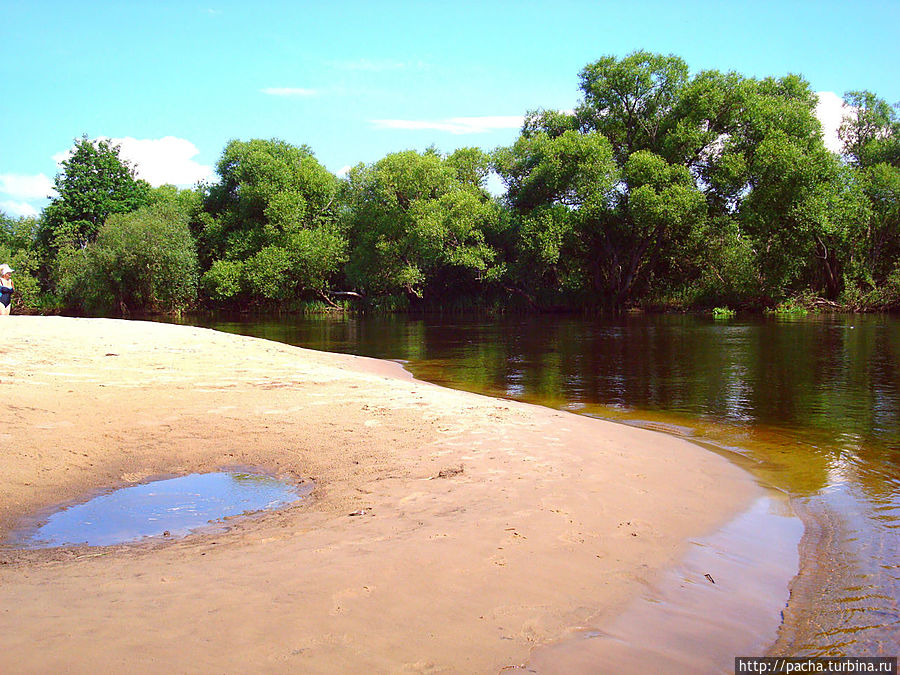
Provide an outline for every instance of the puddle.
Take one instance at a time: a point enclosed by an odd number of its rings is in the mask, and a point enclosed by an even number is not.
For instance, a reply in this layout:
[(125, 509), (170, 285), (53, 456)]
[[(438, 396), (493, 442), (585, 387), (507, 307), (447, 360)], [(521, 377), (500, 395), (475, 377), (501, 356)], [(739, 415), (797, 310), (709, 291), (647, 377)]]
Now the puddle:
[(158, 536), (181, 537), (224, 518), (265, 510), (275, 509), (296, 501), (311, 491), (311, 485), (299, 485), (263, 474), (235, 472), (216, 472), (159, 480), (123, 488), (95, 497), (84, 503), (65, 508), (54, 513), (37, 527), (25, 528), (12, 535), (8, 543), (17, 548), (37, 549), (73, 545), (101, 546), (133, 542), (146, 537)]
[(524, 671), (540, 674), (614, 672), (695, 673), (732, 672), (735, 655), (763, 655), (775, 641), (789, 595), (789, 585), (799, 568), (798, 544), (803, 533), (803, 524), (794, 514), (786, 498), (774, 492), (755, 501), (751, 507), (716, 533), (694, 541), (679, 566), (667, 572), (653, 587), (610, 621), (578, 630), (562, 641), (534, 649)]

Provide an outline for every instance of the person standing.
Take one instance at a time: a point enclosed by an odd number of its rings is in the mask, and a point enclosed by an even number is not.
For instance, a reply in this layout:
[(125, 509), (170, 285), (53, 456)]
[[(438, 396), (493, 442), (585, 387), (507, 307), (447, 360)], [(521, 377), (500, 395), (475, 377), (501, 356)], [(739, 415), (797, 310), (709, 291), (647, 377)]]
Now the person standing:
[(14, 289), (14, 285), (10, 276), (14, 270), (10, 268), (8, 264), (5, 263), (0, 266), (0, 316), (9, 315), (11, 310), (12, 296)]

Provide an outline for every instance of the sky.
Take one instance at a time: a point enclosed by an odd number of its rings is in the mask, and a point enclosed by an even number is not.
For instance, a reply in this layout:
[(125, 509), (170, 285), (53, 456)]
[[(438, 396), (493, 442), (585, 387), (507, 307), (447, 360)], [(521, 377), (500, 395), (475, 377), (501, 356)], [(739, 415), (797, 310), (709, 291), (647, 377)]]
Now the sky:
[(323, 166), (340, 175), (356, 163), (372, 163), (392, 152), (434, 146), (444, 153), (473, 145), (487, 150), (515, 142), (523, 115), (534, 108), (571, 110), (579, 103), (578, 74), (584, 66), (608, 54), (621, 58), (638, 49), (683, 57), (693, 73), (704, 69), (732, 70), (753, 78), (800, 73), (820, 95), (821, 118), (833, 128), (840, 120), (842, 94), (865, 88), (891, 103), (900, 101), (900, 0), (742, 0), (590, 1), (580, 0), (455, 1), (267, 0), (128, 0), (110, 1), (0, 0), (0, 210), (12, 216), (37, 214), (47, 203), (60, 162), (78, 137), (115, 139), (121, 153), (151, 185), (169, 183), (185, 187), (216, 179), (215, 165), (230, 139), (274, 138), (309, 146)]

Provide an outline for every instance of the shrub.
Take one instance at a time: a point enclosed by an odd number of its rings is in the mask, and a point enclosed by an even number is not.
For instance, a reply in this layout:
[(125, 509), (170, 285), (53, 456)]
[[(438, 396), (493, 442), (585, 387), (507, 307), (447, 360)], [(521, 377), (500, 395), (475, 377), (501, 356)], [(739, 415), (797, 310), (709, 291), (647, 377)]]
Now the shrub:
[(202, 275), (201, 284), (204, 295), (216, 301), (232, 301), (243, 291), (243, 262), (234, 260), (222, 259), (213, 262), (209, 270)]
[(712, 311), (713, 317), (717, 319), (729, 319), (735, 317), (735, 311), (727, 307), (715, 307)]
[(33, 253), (25, 250), (15, 250), (4, 244), (0, 243), (0, 263), (7, 263), (14, 269), (13, 280), (16, 291), (13, 301), (14, 305), (14, 311), (18, 313), (25, 313), (39, 310), (41, 301), (39, 285), (35, 275), (38, 265), (36, 257)]
[(81, 309), (94, 313), (130, 313), (177, 312), (189, 306), (196, 298), (198, 278), (196, 250), (185, 217), (169, 204), (157, 204), (128, 213), (111, 215), (99, 229), (96, 241), (82, 250), (72, 249), (60, 252), (57, 265), (57, 287), (65, 305), (71, 309)]

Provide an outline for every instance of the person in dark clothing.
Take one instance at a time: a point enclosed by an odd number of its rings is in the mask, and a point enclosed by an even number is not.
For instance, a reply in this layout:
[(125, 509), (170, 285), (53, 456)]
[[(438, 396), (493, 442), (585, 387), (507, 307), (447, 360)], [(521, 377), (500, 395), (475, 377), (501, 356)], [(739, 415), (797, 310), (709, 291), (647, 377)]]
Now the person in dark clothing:
[(5, 263), (0, 266), (0, 316), (9, 315), (11, 310), (12, 296), (14, 289), (14, 285), (11, 278), (13, 270)]

